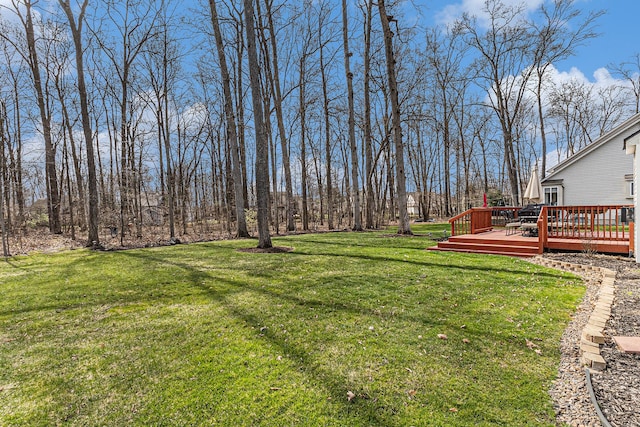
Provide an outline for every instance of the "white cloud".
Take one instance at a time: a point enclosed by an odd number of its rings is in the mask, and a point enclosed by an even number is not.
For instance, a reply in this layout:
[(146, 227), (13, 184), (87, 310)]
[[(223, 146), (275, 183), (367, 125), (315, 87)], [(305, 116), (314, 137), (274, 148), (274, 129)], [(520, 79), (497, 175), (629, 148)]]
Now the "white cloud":
[[(488, 22), (488, 15), (485, 9), (486, 0), (463, 0), (460, 2), (447, 5), (440, 11), (436, 13), (436, 22), (445, 25), (450, 25), (458, 19), (465, 13), (477, 17), (478, 22), (481, 26), (486, 27)], [(538, 9), (540, 5), (544, 3), (544, 0), (503, 0), (503, 4), (510, 7), (523, 7), (526, 13), (530, 13)]]
[(608, 69), (602, 67), (596, 70), (593, 74), (592, 79), (588, 78), (582, 71), (575, 67), (571, 67), (568, 71), (560, 71), (552, 65), (547, 69), (546, 80), (551, 83), (547, 87), (553, 86), (558, 87), (563, 84), (571, 83), (575, 83), (591, 87), (596, 90), (617, 87), (621, 87), (630, 86), (629, 82), (623, 79), (619, 79), (613, 76)]
[(609, 71), (606, 68), (602, 67), (598, 69), (593, 73), (594, 80), (595, 78), (594, 86), (599, 87), (608, 87), (616, 85), (624, 85), (625, 82), (617, 79), (611, 75)]
[(546, 167), (548, 171), (567, 158), (566, 150), (556, 148), (547, 152), (546, 159)]
[(179, 114), (179, 119), (182, 124), (182, 126), (187, 128), (190, 130), (196, 130), (202, 126), (206, 122), (207, 116), (207, 111), (206, 106), (202, 103), (196, 102), (188, 107), (183, 111)]
[[(0, 0), (0, 19), (1, 19), (11, 24), (21, 26), (22, 24), (15, 7), (11, 0)], [(39, 22), (42, 18), (42, 16), (39, 9), (33, 6), (31, 10), (34, 22)], [(24, 17), (26, 13), (26, 9), (22, 2), (17, 2), (18, 11), (20, 15)], [(38, 31), (37, 24), (35, 30)]]

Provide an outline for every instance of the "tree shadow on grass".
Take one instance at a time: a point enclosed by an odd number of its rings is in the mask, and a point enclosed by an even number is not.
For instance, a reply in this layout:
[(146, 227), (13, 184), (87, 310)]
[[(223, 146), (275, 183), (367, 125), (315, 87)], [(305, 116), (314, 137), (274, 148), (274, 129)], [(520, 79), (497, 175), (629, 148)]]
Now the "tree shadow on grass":
[[(447, 262), (447, 258), (442, 258), (442, 262), (436, 262), (436, 258), (432, 258), (428, 261), (423, 261), (405, 258), (346, 253), (335, 254), (307, 251), (300, 249), (296, 249), (291, 255), (317, 256), (343, 258), (354, 258), (368, 261), (383, 262), (394, 262), (411, 264), (423, 267), (453, 269), (468, 272), (468, 271), (505, 273), (519, 275), (524, 275), (531, 274), (531, 272), (523, 269), (514, 268), (504, 269), (506, 268), (488, 267), (485, 265), (478, 266), (466, 264), (462, 265), (458, 265)], [(549, 270), (545, 272), (538, 272), (537, 276), (553, 278), (562, 278), (566, 277), (566, 273), (560, 272), (553, 270)], [(441, 254), (434, 254), (438, 256)]]
[[(260, 331), (261, 337), (266, 339), (288, 357), (292, 363), (323, 386), (328, 392), (334, 404), (339, 404), (343, 410), (355, 415), (364, 422), (380, 425), (391, 425), (388, 409), (392, 412), (400, 408), (385, 407), (374, 399), (358, 399), (354, 402), (347, 402), (346, 397), (347, 391), (354, 391), (357, 395), (358, 390), (350, 390), (349, 379), (339, 375), (324, 366), (300, 345), (296, 345), (296, 341), (281, 335), (274, 329), (260, 329), (266, 324), (270, 324), (273, 320), (259, 307), (244, 307), (232, 299), (233, 294), (248, 291), (266, 297), (272, 307), (280, 303), (292, 304), (303, 309), (310, 308), (328, 313), (333, 312), (343, 312), (359, 316), (379, 318), (385, 316), (377, 310), (347, 301), (325, 300), (318, 298), (304, 298), (292, 292), (278, 292), (270, 288), (220, 276), (192, 265), (156, 253), (144, 252), (130, 252), (125, 255), (138, 258), (147, 262), (172, 265), (184, 271), (187, 282), (196, 287), (204, 294), (223, 305), (230, 315), (256, 330)], [(522, 343), (513, 337), (509, 337), (494, 331), (476, 329), (464, 331), (475, 342), (500, 342), (502, 346), (513, 351), (522, 347)], [(439, 330), (459, 330), (459, 324), (453, 324), (445, 319), (430, 318), (428, 310), (424, 316), (416, 316), (405, 313), (394, 314), (395, 318), (409, 323), (425, 326)]]
[[(261, 328), (269, 320), (259, 314), (262, 313), (260, 306), (250, 310), (234, 302), (231, 298), (233, 294), (249, 291), (266, 296), (275, 304), (279, 301), (286, 301), (302, 307), (325, 309), (329, 312), (334, 311), (343, 311), (363, 315), (373, 315), (373, 311), (337, 302), (328, 303), (320, 300), (306, 300), (294, 295), (274, 292), (262, 287), (235, 280), (219, 277), (190, 265), (147, 253), (134, 252), (125, 255), (143, 259), (147, 261), (170, 264), (184, 270), (189, 277), (188, 281), (212, 299), (223, 305), (229, 314), (259, 332), (260, 336), (279, 349), (281, 354), (288, 358), (292, 364), (311, 377), (326, 389), (332, 405), (339, 405), (344, 413), (354, 415), (366, 424), (381, 425), (391, 425), (395, 424), (381, 412), (388, 410), (373, 400), (357, 399), (353, 402), (347, 401), (347, 392), (351, 391), (347, 379), (335, 374), (318, 363), (312, 356), (283, 336), (279, 335), (273, 328)], [(206, 285), (206, 280), (228, 287), (224, 291), (215, 287)], [(353, 390), (357, 394), (358, 390)]]
[[(244, 306), (233, 300), (233, 295), (247, 291), (262, 295), (273, 304), (283, 302), (305, 308), (311, 308), (328, 312), (343, 312), (352, 314), (379, 318), (383, 316), (380, 312), (349, 300), (324, 300), (320, 298), (305, 298), (283, 287), (281, 293), (273, 288), (245, 282), (216, 274), (210, 270), (181, 261), (179, 256), (172, 252), (152, 251), (122, 251), (118, 256), (134, 258), (147, 264), (167, 265), (180, 270), (183, 274), (179, 281), (196, 289), (200, 293), (221, 304), (231, 316), (259, 331), (261, 326), (272, 319), (258, 306), (252, 307)], [(392, 411), (401, 410), (402, 401), (385, 407), (382, 402), (371, 399), (356, 398), (354, 402), (347, 402), (346, 395), (347, 391), (353, 391), (358, 395), (360, 390), (352, 389), (348, 378), (332, 371), (308, 351), (304, 349), (303, 341), (299, 343), (280, 334), (273, 327), (259, 332), (266, 339), (290, 359), (291, 363), (327, 390), (331, 398), (332, 405), (337, 405), (343, 413), (358, 419), (364, 424), (383, 425), (393, 425)], [(453, 266), (435, 261), (430, 257), (429, 261), (413, 260), (402, 258), (369, 255), (308, 253), (298, 251), (283, 255), (284, 258), (295, 256), (348, 257), (379, 262), (391, 262), (410, 263), (425, 267), (453, 268), (486, 272), (493, 270), (471, 266)], [(136, 302), (163, 301), (177, 297), (173, 294), (154, 293), (153, 297), (145, 291), (129, 294), (95, 298), (87, 303), (80, 302), (74, 307), (86, 307), (102, 305), (106, 303), (123, 304)], [(434, 328), (460, 328), (445, 320), (430, 318), (428, 310), (423, 316), (416, 316), (406, 313), (398, 313), (393, 316), (404, 321)], [(490, 331), (466, 331), (470, 334), (475, 334), (478, 340), (501, 341), (509, 348), (516, 345), (502, 335), (495, 334)], [(506, 270), (512, 274), (532, 274), (528, 270)], [(340, 284), (340, 276), (328, 278)], [(551, 277), (562, 277), (558, 274), (547, 274)], [(145, 289), (151, 289), (152, 285), (147, 284)], [(505, 272), (497, 267), (494, 271)], [(238, 271), (243, 269), (236, 265)], [(54, 304), (50, 308), (59, 307)]]

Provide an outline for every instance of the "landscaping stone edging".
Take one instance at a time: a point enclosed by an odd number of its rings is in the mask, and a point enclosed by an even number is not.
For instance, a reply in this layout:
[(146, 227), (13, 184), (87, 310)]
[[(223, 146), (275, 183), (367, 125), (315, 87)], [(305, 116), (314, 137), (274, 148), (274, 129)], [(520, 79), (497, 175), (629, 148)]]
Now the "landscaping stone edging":
[(586, 324), (582, 331), (580, 344), (581, 360), (586, 367), (598, 371), (606, 370), (606, 362), (600, 353), (600, 344), (605, 343), (604, 328), (611, 314), (611, 309), (615, 296), (615, 291), (614, 287), (616, 272), (607, 268), (572, 263), (539, 257), (535, 259), (537, 264), (575, 273), (586, 280), (600, 283), (597, 300)]

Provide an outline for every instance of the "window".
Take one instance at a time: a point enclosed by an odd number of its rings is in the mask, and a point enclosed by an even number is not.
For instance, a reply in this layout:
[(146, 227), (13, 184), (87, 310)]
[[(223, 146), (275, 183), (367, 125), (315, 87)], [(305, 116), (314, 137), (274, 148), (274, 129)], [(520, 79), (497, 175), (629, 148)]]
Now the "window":
[(558, 203), (558, 187), (545, 187), (544, 190), (544, 203), (548, 205), (556, 206)]
[(626, 174), (625, 177), (626, 193), (626, 197), (630, 199), (634, 198), (635, 194), (635, 189), (634, 174)]

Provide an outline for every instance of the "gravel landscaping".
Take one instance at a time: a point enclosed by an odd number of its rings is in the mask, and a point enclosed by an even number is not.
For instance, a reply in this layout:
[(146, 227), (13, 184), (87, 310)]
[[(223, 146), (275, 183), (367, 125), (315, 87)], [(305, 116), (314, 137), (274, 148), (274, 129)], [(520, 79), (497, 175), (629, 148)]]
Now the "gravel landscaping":
[[(608, 268), (617, 272), (615, 283), (615, 297), (610, 318), (605, 329), (606, 341), (601, 347), (601, 353), (607, 364), (606, 370), (600, 372), (592, 371), (591, 376), (593, 389), (599, 406), (607, 421), (614, 427), (640, 426), (640, 355), (626, 354), (620, 351), (611, 338), (618, 335), (631, 336), (640, 336), (640, 268), (632, 259), (616, 256), (577, 254), (545, 254), (544, 257), (571, 263)], [(582, 329), (587, 322), (595, 303), (600, 285), (600, 279), (597, 274), (586, 272), (584, 276), (587, 287), (586, 295), (562, 337), (561, 346), (562, 357), (558, 377), (550, 392), (554, 400), (558, 425), (581, 426), (598, 426), (602, 424), (590, 399), (586, 381), (585, 369), (580, 360), (580, 340)]]

